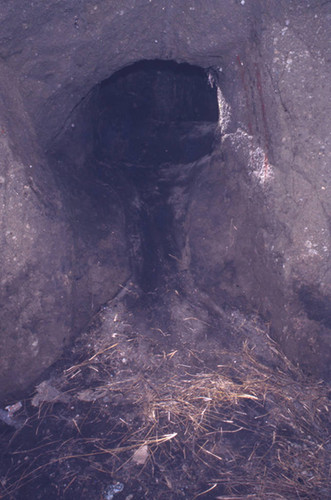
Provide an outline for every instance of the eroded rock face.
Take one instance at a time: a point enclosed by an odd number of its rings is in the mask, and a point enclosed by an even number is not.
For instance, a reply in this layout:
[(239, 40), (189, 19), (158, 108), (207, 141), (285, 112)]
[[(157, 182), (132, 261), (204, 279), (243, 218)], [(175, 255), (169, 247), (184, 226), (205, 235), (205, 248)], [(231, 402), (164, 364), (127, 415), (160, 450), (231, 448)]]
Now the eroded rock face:
[[(25, 111), (19, 93), (7, 82), (2, 78), (1, 127), (0, 147), (1, 151), (1, 291), (1, 380), (0, 385), (1, 393), (25, 387), (54, 360), (54, 355), (61, 353), (64, 338), (69, 337), (71, 328), (71, 297), (72, 285), (70, 279), (72, 240), (65, 220), (62, 214), (62, 202), (61, 197), (47, 168), (46, 162), (42, 155), (30, 121)], [(15, 76), (11, 74), (11, 81), (15, 82)]]
[[(191, 1), (189, 5), (177, 0), (168, 5), (148, 0), (102, 1), (44, 2), (27, 3), (16, 0), (0, 6), (1, 98), (0, 102), (1, 290), (1, 350), (0, 393), (4, 395), (24, 389), (59, 357), (64, 342), (85, 325), (98, 308), (117, 293), (132, 273), (136, 249), (129, 218), (133, 208), (125, 206), (125, 199), (133, 199), (136, 193), (134, 184), (114, 177), (112, 182), (96, 182), (97, 160), (91, 138), (95, 124), (93, 88), (118, 70), (137, 61), (155, 59), (189, 63), (208, 69), (211, 81), (219, 87), (220, 118), (212, 152), (194, 166), (192, 172), (168, 188), (167, 201), (174, 216), (173, 229), (177, 247), (176, 271), (217, 304), (258, 311), (271, 324), (271, 331), (287, 355), (313, 375), (329, 377), (331, 280), (330, 259), (330, 174), (327, 163), (329, 132), (327, 49), (330, 12), (327, 2), (277, 1)], [(177, 203), (182, 188), (182, 204)]]

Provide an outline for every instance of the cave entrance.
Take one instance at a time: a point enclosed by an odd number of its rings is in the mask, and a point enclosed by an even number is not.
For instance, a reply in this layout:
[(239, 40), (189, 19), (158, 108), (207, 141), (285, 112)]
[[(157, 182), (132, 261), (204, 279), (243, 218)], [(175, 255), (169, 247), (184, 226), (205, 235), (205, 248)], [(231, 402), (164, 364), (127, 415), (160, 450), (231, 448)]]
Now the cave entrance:
[(209, 84), (207, 72), (199, 67), (167, 61), (152, 60), (139, 62), (116, 73), (98, 86), (97, 108), (98, 112), (95, 140), (95, 155), (102, 159), (109, 159), (134, 165), (154, 168), (167, 163), (185, 164), (195, 161), (210, 152), (213, 138), (213, 133), (201, 133), (202, 124), (215, 124), (218, 120), (218, 109), (216, 88)]
[(126, 208), (127, 227), (131, 241), (131, 263), (137, 283), (146, 292), (154, 290), (173, 269), (180, 256), (182, 241), (174, 220), (180, 216), (169, 200), (174, 193), (176, 183), (187, 183), (196, 162), (211, 153), (218, 120), (217, 88), (209, 84), (207, 72), (199, 67), (167, 61), (152, 60), (139, 62), (116, 73), (97, 87), (95, 100), (93, 145), (94, 155), (98, 162), (96, 176), (112, 184), (116, 176), (117, 189)]
[[(216, 287), (227, 283), (254, 293), (263, 294), (264, 242), (260, 229), (262, 203), (245, 181), (244, 170), (223, 142), (221, 156), (213, 146), (218, 123), (217, 89), (210, 87), (203, 69), (156, 61), (139, 63), (118, 73), (96, 87), (71, 113), (69, 124), (53, 152), (52, 160), (61, 192), (61, 217), (65, 218), (72, 243), (72, 261), (63, 263), (61, 277), (72, 288), (73, 330), (86, 329), (47, 378), (37, 385), (34, 396), (0, 410), (2, 422), (16, 429), (1, 443), (3, 451), (1, 474), (5, 497), (18, 493), (16, 498), (112, 498), (116, 494), (121, 498), (215, 498), (282, 497), (323, 498), (328, 486), (326, 438), (328, 427), (327, 388), (308, 382), (280, 351), (270, 337), (268, 326), (255, 314), (247, 315), (232, 306)], [(328, 311), (325, 305), (315, 314), (319, 299), (308, 289), (302, 289), (300, 298), (313, 318), (324, 320)], [(314, 458), (308, 473), (306, 455)], [(259, 278), (252, 281), (249, 270)], [(240, 224), (245, 227), (240, 236)]]

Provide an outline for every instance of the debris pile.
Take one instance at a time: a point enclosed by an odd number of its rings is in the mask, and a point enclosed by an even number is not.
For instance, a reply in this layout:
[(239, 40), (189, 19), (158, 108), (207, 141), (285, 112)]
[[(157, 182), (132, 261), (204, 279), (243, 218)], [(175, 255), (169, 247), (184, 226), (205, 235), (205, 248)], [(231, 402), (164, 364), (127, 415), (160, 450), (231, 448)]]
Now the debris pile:
[[(330, 494), (330, 459), (331, 455), (329, 397), (328, 388), (322, 383), (311, 381), (289, 362), (265, 332), (259, 332), (264, 338), (264, 350), (270, 354), (266, 364), (256, 353), (254, 345), (246, 339), (235, 353), (225, 349), (219, 353), (219, 360), (231, 360), (210, 368), (201, 353), (181, 345), (176, 349), (164, 350), (148, 339), (143, 339), (147, 359), (139, 356), (141, 339), (138, 333), (122, 333), (117, 323), (116, 330), (101, 338), (93, 328), (74, 347), (76, 362), (70, 366), (58, 367), (52, 378), (39, 384), (31, 400), (25, 400), (19, 413), (25, 416), (25, 424), (12, 435), (6, 444), (2, 436), (1, 498), (49, 498), (78, 499), (88, 494), (88, 498), (97, 500), (110, 498), (123, 499), (197, 499), (328, 499)], [(245, 324), (245, 329), (257, 328), (256, 323)]]

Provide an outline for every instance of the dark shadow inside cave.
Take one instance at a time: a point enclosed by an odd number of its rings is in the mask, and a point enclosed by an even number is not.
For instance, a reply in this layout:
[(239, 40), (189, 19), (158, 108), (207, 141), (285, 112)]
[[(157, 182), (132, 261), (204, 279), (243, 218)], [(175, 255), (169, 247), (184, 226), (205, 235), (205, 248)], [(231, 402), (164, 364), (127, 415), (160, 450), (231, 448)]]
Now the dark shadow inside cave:
[(135, 283), (144, 294), (158, 294), (168, 281), (177, 279), (178, 273), (188, 269), (185, 254), (187, 243), (185, 237), (187, 213), (192, 196), (192, 188), (199, 173), (215, 148), (215, 135), (219, 128), (218, 90), (209, 71), (192, 65), (159, 60), (143, 60), (114, 73), (111, 77), (95, 86), (75, 107), (48, 153), (64, 204), (63, 213), (73, 238), (74, 256), (71, 269), (74, 293), (74, 309), (73, 331), (77, 332), (89, 322), (95, 312), (119, 292), (127, 279)]
[[(136, 234), (136, 243), (139, 239), (139, 251), (131, 249), (132, 265), (135, 278), (145, 293), (156, 289), (164, 277), (173, 271), (173, 266), (180, 252), (180, 235), (176, 234), (173, 209), (169, 203), (170, 189), (177, 182), (186, 166), (211, 153), (218, 119), (217, 89), (209, 84), (207, 74), (202, 68), (168, 61), (142, 61), (120, 71), (99, 85), (95, 90), (93, 145), (93, 154), (97, 161), (94, 173), (96, 178), (112, 185), (120, 195), (125, 206), (129, 238)], [(133, 197), (136, 201), (132, 207)]]
[[(213, 138), (213, 129), (207, 126), (218, 121), (218, 113), (216, 88), (209, 85), (206, 72), (201, 68), (187, 64), (177, 64), (170, 61), (142, 61), (116, 73), (98, 86), (97, 106), (98, 114), (95, 132), (95, 154), (97, 158), (131, 164), (133, 168), (141, 166), (155, 168), (166, 163), (190, 163), (211, 152)], [(142, 177), (138, 175), (135, 180), (139, 184)]]

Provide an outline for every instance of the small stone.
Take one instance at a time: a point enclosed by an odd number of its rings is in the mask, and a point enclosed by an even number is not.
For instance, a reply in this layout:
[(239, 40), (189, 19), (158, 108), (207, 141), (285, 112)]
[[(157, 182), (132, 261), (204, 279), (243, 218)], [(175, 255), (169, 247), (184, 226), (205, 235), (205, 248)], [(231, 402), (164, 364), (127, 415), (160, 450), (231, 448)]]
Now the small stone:
[(138, 465), (144, 465), (147, 459), (149, 454), (147, 445), (143, 445), (135, 451), (132, 457), (132, 461), (136, 463)]

